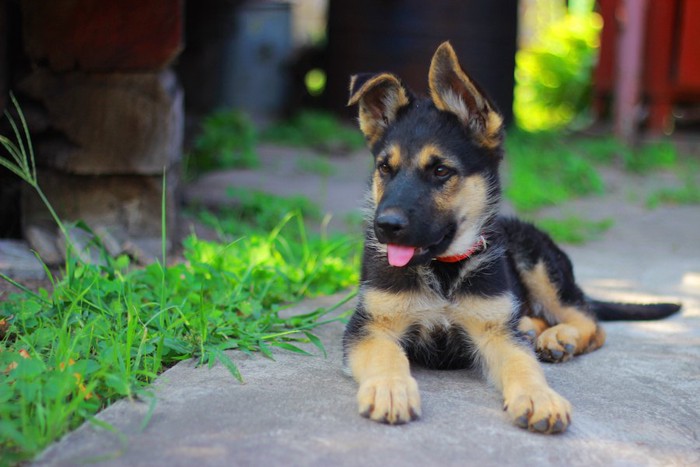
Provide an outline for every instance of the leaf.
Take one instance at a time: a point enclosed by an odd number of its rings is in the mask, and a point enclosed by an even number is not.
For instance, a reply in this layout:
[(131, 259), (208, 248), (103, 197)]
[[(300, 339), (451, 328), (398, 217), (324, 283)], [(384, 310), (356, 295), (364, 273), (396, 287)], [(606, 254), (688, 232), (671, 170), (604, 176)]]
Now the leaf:
[(26, 379), (28, 380), (36, 378), (46, 370), (45, 363), (35, 358), (31, 357), (32, 358), (22, 358), (17, 361), (17, 366), (13, 371), (17, 379)]
[(105, 384), (117, 394), (121, 396), (125, 396), (131, 393), (130, 386), (128, 381), (115, 374), (107, 374), (104, 379), (105, 380)]
[(321, 340), (315, 335), (310, 332), (306, 331), (303, 331), (304, 334), (311, 343), (320, 350), (323, 354), (324, 358), (327, 358), (327, 354), (323, 344)]
[(170, 349), (174, 351), (181, 356), (190, 356), (192, 353), (192, 347), (184, 341), (180, 339), (169, 337), (165, 337), (163, 341), (164, 347)]
[(215, 354), (217, 359), (227, 368), (234, 378), (236, 378), (239, 382), (243, 383), (244, 381), (240, 372), (238, 368), (234, 362), (230, 358), (226, 353), (218, 349), (214, 349)]
[(265, 357), (270, 359), (274, 361), (274, 357), (271, 350), (267, 344), (262, 340), (258, 340), (257, 344), (260, 351)]
[(16, 429), (15, 425), (5, 420), (0, 420), (0, 437), (3, 441), (0, 445), (1, 447), (5, 439), (10, 439), (24, 449), (30, 451), (36, 448), (33, 440), (29, 439)]
[(274, 341), (269, 344), (300, 355), (313, 356), (310, 353), (292, 344), (285, 342)]

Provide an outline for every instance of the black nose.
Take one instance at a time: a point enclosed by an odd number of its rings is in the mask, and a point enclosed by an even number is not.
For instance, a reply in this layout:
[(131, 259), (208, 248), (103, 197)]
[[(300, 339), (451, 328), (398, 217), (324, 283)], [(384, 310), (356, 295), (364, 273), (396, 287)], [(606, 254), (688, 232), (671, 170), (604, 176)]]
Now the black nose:
[(381, 237), (386, 237), (389, 239), (395, 238), (405, 230), (406, 230), (409, 225), (408, 217), (402, 211), (395, 209), (388, 209), (378, 214), (375, 219), (375, 228), (377, 231), (377, 235)]

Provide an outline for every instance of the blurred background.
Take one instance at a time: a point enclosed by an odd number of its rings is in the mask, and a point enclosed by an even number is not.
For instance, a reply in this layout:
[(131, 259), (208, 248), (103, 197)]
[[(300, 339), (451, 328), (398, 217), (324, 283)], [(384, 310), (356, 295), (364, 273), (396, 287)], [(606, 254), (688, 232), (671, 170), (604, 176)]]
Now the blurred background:
[[(180, 211), (180, 185), (214, 169), (255, 167), (260, 164), (257, 147), (262, 142), (312, 146), (332, 158), (362, 146), (350, 124), (354, 110), (346, 108), (348, 77), (357, 72), (392, 71), (417, 92), (426, 92), (429, 59), (439, 43), (450, 39), (467, 71), (481, 84), (507, 118), (511, 150), (517, 154), (526, 139), (536, 153), (562, 146), (572, 134), (590, 136), (572, 156), (571, 166), (586, 158), (622, 160), (624, 166), (640, 167), (675, 164), (677, 148), (696, 155), (700, 99), (700, 2), (691, 0), (345, 0), (244, 1), (236, 0), (128, 0), (106, 3), (93, 0), (0, 0), (0, 110), (15, 112), (10, 90), (23, 110), (34, 145), (42, 186), (62, 217), (108, 227), (119, 238), (158, 239), (163, 175), (167, 182), (166, 204), (169, 222), (175, 222)], [(0, 238), (26, 238), (34, 247), (51, 241), (52, 221), (34, 193), (12, 174), (0, 166)], [(520, 210), (537, 209), (536, 195), (510, 192)], [(583, 171), (574, 171), (574, 183), (589, 184)], [(543, 162), (555, 178), (563, 171), (550, 167), (557, 155)], [(5, 118), (0, 125), (1, 134), (9, 135), (13, 130)], [(516, 154), (511, 172), (518, 173)]]

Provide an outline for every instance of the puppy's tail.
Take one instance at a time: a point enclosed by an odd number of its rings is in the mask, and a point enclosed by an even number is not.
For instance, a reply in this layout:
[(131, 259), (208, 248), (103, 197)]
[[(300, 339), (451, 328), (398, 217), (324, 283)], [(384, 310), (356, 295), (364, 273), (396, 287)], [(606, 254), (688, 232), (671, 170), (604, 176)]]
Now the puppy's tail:
[(681, 304), (675, 303), (654, 303), (644, 304), (622, 303), (601, 301), (588, 298), (589, 309), (594, 313), (599, 320), (604, 321), (629, 320), (657, 320), (665, 318), (677, 312), (681, 309)]

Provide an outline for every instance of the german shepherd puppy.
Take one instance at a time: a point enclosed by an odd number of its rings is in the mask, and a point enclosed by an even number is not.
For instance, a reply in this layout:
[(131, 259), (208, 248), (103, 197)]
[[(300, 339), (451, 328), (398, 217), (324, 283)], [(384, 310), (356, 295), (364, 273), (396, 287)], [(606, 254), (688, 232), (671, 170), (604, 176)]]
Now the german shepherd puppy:
[(395, 425), (417, 419), (421, 413), (420, 394), (409, 367), (410, 361), (436, 369), (466, 368), (481, 364), (492, 383), (503, 392), (504, 410), (517, 426), (543, 433), (563, 433), (571, 422), (571, 404), (549, 387), (537, 358), (556, 363), (602, 347), (606, 337), (595, 316), (611, 319), (656, 319), (678, 311), (678, 304), (635, 305), (589, 301), (575, 282), (570, 261), (546, 234), (519, 220), (499, 216), (500, 189), (498, 167), (503, 154), (503, 119), (486, 96), (460, 66), (452, 46), (446, 41), (435, 52), (429, 70), (430, 98), (414, 96), (394, 74), (359, 75), (351, 77), (349, 105), (359, 105), (359, 124), (374, 157), (375, 167), (368, 196), (369, 212), (363, 257), (359, 303), (347, 326), (343, 341), (345, 362), (359, 385), (358, 399), (360, 415)]

